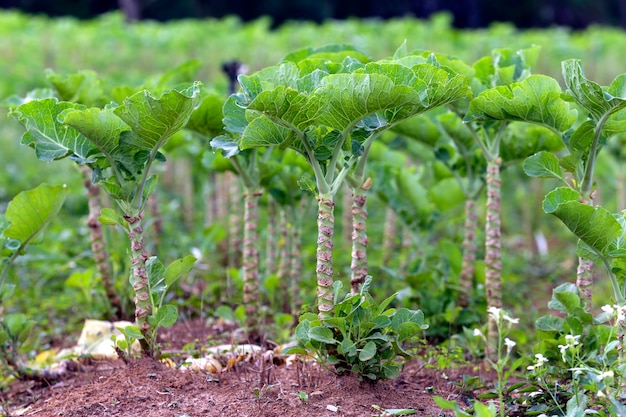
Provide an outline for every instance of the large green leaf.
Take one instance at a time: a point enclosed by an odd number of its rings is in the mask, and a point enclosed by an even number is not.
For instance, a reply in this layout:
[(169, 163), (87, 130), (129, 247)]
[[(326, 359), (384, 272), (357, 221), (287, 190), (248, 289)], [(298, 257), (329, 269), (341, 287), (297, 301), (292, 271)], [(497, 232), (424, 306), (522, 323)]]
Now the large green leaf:
[(141, 91), (127, 98), (122, 105), (114, 109), (114, 113), (126, 123), (134, 133), (134, 135), (128, 135), (130, 145), (141, 149), (154, 150), (160, 148), (170, 136), (185, 126), (195, 107), (199, 91), (198, 84), (181, 91), (171, 90), (156, 98), (150, 94), (147, 90)]
[(63, 76), (50, 71), (47, 74), (47, 81), (56, 89), (61, 100), (74, 103), (79, 103), (88, 106), (100, 106), (106, 104), (106, 99), (99, 79), (94, 71), (88, 70), (84, 70), (76, 73)]
[(369, 115), (380, 111), (404, 108), (404, 115), (413, 114), (425, 108), (419, 93), (409, 86), (401, 85), (395, 85), (389, 77), (379, 74), (333, 74), (323, 79), (320, 87), (312, 95), (316, 98), (311, 100), (312, 105), (327, 103), (328, 108), (318, 117), (318, 122), (337, 130), (342, 131), (355, 126), (357, 122)]
[(82, 164), (90, 161), (90, 156), (94, 148), (89, 141), (78, 131), (68, 126), (62, 125), (59, 120), (59, 116), (66, 111), (85, 108), (80, 105), (67, 102), (59, 102), (54, 97), (38, 100), (34, 100), (21, 105), (11, 111), (9, 115), (15, 118), (26, 128), (26, 132), (23, 136), (22, 143), (34, 148), (38, 159), (49, 161), (63, 158), (68, 156), (77, 162)]
[[(261, 116), (256, 118), (247, 126), (242, 135), (239, 144), (242, 150), (254, 147), (275, 146), (283, 145), (285, 141), (290, 141), (291, 138), (295, 138), (295, 133), (287, 128), (277, 124), (272, 121), (265, 116)], [(295, 149), (300, 150), (300, 148)]]
[(469, 87), (469, 79), (464, 76), (458, 75), (451, 77), (447, 71), (428, 64), (422, 64), (413, 67), (413, 70), (421, 81), (427, 85), (425, 104), (428, 108), (433, 108), (467, 98), (471, 97), (472, 93)]
[(212, 138), (221, 134), (224, 132), (223, 113), (223, 108), (225, 100), (219, 95), (211, 93), (205, 96), (200, 104), (192, 113), (187, 123), (186, 128), (196, 132), (208, 138)]
[(563, 132), (572, 126), (576, 118), (576, 111), (569, 108), (569, 104), (561, 98), (561, 89), (557, 81), (550, 77), (542, 75), (533, 75), (520, 82), (509, 85), (496, 87), (485, 91), (472, 100), (465, 121), (479, 121), (502, 120), (531, 122), (545, 126), (559, 132)]
[(65, 113), (62, 118), (63, 123), (72, 127), (81, 133), (106, 157), (112, 162), (117, 159), (118, 154), (126, 159), (129, 155), (120, 155), (124, 153), (121, 147), (120, 139), (123, 132), (130, 132), (130, 127), (116, 115), (112, 109), (108, 109), (90, 108), (90, 109), (70, 111)]
[(192, 256), (186, 256), (186, 257), (177, 259), (170, 264), (166, 269), (164, 274), (166, 286), (170, 287), (177, 280), (183, 275), (189, 272), (195, 266), (196, 258)]
[(523, 168), (525, 173), (531, 177), (554, 178), (562, 179), (562, 173), (558, 158), (554, 154), (545, 151), (541, 151), (527, 158), (524, 162)]
[(274, 89), (262, 92), (251, 102), (247, 108), (249, 110), (254, 110), (265, 115), (272, 120), (277, 121), (284, 126), (288, 127), (292, 126), (301, 131), (305, 130), (309, 125), (313, 124), (316, 116), (324, 111), (325, 103), (318, 101), (309, 104), (310, 98), (305, 94), (303, 94), (294, 89), (283, 86), (279, 86)]
[(610, 87), (606, 90), (596, 83), (586, 78), (583, 71), (580, 60), (574, 59), (563, 61), (562, 66), (563, 75), (567, 88), (567, 92), (576, 102), (589, 111), (595, 121), (598, 122), (607, 116), (620, 110), (626, 108), (626, 74), (623, 74), (614, 80)]
[(38, 236), (56, 215), (63, 204), (68, 193), (68, 189), (64, 186), (52, 186), (43, 184), (33, 189), (21, 192), (8, 204), (5, 216), (10, 223), (4, 232), (4, 235), (9, 238), (19, 240), (22, 248), (38, 237)]
[(622, 227), (612, 213), (602, 207), (595, 207), (585, 204), (579, 202), (580, 194), (577, 192), (568, 188), (561, 187), (554, 190), (548, 194), (544, 200), (543, 205), (544, 211), (557, 217), (580, 239), (599, 253), (607, 255), (611, 245), (622, 236)]

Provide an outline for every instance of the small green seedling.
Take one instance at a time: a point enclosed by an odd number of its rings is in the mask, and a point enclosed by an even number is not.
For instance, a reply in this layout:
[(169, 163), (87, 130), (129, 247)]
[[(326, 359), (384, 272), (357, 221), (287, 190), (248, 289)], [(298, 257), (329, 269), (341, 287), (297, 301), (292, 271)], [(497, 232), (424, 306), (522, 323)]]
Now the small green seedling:
[(309, 400), (309, 396), (306, 392), (302, 391), (301, 391), (297, 393), (292, 393), (292, 395), (298, 398), (303, 404), (307, 404)]

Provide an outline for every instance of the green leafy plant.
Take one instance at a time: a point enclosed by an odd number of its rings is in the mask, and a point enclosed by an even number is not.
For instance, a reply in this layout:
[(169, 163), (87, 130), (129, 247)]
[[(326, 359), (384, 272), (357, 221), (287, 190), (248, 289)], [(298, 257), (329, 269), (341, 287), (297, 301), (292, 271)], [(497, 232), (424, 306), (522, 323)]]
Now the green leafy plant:
[(150, 173), (154, 162), (166, 160), (160, 150), (174, 134), (185, 126), (194, 108), (199, 91), (199, 84), (194, 84), (188, 88), (167, 90), (157, 98), (145, 89), (126, 98), (121, 105), (111, 105), (104, 108), (87, 108), (82, 105), (50, 98), (29, 101), (14, 108), (10, 114), (23, 124), (27, 130), (22, 141), (41, 152), (53, 149), (57, 158), (67, 156), (80, 164), (87, 164), (93, 171), (93, 181), (105, 190), (116, 202), (122, 213), (121, 217), (113, 210), (104, 210), (99, 219), (101, 223), (121, 226), (127, 233), (130, 245), (131, 271), (130, 281), (135, 293), (135, 316), (137, 324), (145, 336), (140, 341), (144, 353), (150, 356), (158, 355), (154, 345), (154, 325), (163, 322), (162, 313), (153, 310), (154, 305), (150, 287), (150, 278), (147, 272), (148, 253), (144, 241), (143, 218), (148, 198), (157, 186), (157, 176)]
[(122, 333), (123, 338), (119, 338), (114, 333), (111, 337), (118, 355), (127, 363), (133, 358), (133, 351), (132, 347), (135, 342), (144, 338), (142, 332), (136, 326), (130, 325), (125, 327), (120, 327), (116, 328)]
[[(392, 295), (378, 305), (368, 292), (371, 279), (369, 276), (358, 294), (347, 294), (343, 300), (335, 303), (332, 316), (321, 320), (314, 313), (307, 313), (302, 316), (296, 330), (296, 336), (299, 347), (289, 348), (288, 353), (306, 354), (311, 351), (322, 365), (331, 365), (336, 373), (354, 373), (361, 379), (373, 383), (383, 379), (397, 378), (402, 367), (402, 359), (409, 359), (413, 356), (403, 348), (403, 344), (417, 338), (429, 326), (424, 323), (423, 313), (419, 310), (387, 308), (397, 294)], [(341, 290), (342, 284), (338, 281), (334, 286), (336, 297)]]
[(617, 305), (604, 305), (601, 312), (595, 317), (584, 309), (584, 302), (577, 287), (570, 283), (565, 283), (554, 289), (552, 298), (548, 306), (558, 314), (543, 316), (537, 320), (536, 325), (540, 337), (534, 363), (528, 367), (529, 375), (528, 381), (534, 393), (529, 410), (539, 410), (547, 414), (560, 413), (568, 415), (575, 409), (581, 411), (603, 409), (612, 409), (620, 416), (619, 399), (621, 395), (626, 366), (623, 351), (619, 348), (623, 334), (623, 325), (626, 316), (624, 307)]
[[(505, 400), (505, 396), (509, 396), (516, 389), (524, 384), (515, 384), (510, 387), (507, 384), (513, 372), (515, 372), (526, 359), (523, 357), (515, 359), (512, 355), (516, 342), (507, 337), (513, 324), (519, 323), (519, 319), (511, 317), (510, 315), (498, 308), (492, 307), (489, 310), (490, 319), (495, 322), (498, 333), (496, 348), (496, 352), (492, 354), (487, 352), (486, 359), (492, 369), (496, 372), (497, 380), (493, 394), (498, 400), (498, 413), (501, 417), (505, 417), (507, 412), (507, 406)], [(474, 329), (474, 335), (481, 338), (485, 343), (487, 349), (490, 348), (486, 338), (479, 329)], [(475, 401), (473, 409), (478, 410), (477, 405)]]
[(26, 340), (35, 322), (23, 314), (9, 314), (4, 316), (4, 302), (11, 297), (15, 289), (15, 284), (6, 282), (9, 274), (9, 269), (18, 256), (23, 255), (27, 245), (37, 242), (44, 230), (56, 215), (62, 206), (68, 193), (68, 189), (63, 186), (52, 186), (43, 184), (33, 189), (21, 192), (13, 198), (7, 207), (5, 214), (0, 219), (0, 237), (2, 244), (0, 248), (0, 361), (3, 369), (18, 378), (27, 378), (35, 375), (20, 359), (21, 346)]
[[(626, 74), (619, 75), (608, 87), (604, 88), (585, 77), (580, 60), (570, 60), (562, 62), (562, 69), (567, 88), (564, 97), (578, 104), (589, 117), (574, 129), (563, 134), (563, 139), (570, 153), (560, 158), (547, 152), (541, 152), (529, 158), (525, 163), (524, 169), (527, 174), (534, 177), (556, 178), (567, 186), (557, 188), (547, 195), (543, 205), (544, 211), (557, 217), (580, 239), (578, 250), (580, 260), (577, 280), (577, 284), (588, 310), (591, 308), (592, 267), (593, 263), (601, 263), (606, 266), (613, 286), (615, 300), (621, 305), (625, 305), (624, 289), (620, 287), (619, 271), (616, 276), (613, 272), (623, 269), (615, 265), (620, 263), (623, 221), (621, 215), (614, 215), (602, 207), (592, 207), (595, 187), (594, 175), (600, 150), (607, 144), (608, 139), (620, 133), (626, 132), (626, 96), (624, 89)], [(566, 180), (568, 176), (572, 177), (571, 181)], [(582, 222), (575, 219), (585, 218)]]

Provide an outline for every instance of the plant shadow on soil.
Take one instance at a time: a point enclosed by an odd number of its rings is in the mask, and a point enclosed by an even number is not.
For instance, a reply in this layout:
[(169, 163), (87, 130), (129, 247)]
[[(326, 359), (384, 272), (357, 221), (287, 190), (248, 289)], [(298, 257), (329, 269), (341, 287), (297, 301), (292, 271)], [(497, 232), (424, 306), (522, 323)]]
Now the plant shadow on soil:
[[(469, 405), (468, 393), (462, 392), (460, 385), (463, 375), (480, 373), (488, 381), (492, 376), (490, 372), (474, 368), (437, 370), (431, 369), (419, 360), (410, 361), (405, 365), (399, 378), (372, 385), (358, 380), (354, 375), (338, 376), (322, 368), (314, 360), (288, 365), (274, 361), (244, 360), (228, 371), (219, 373), (197, 372), (183, 372), (150, 359), (136, 359), (127, 364), (120, 360), (82, 360), (80, 371), (71, 373), (53, 385), (34, 381), (13, 381), (3, 401), (13, 416), (121, 416), (134, 417), (271, 416), (289, 417), (304, 416), (376, 416), (386, 409), (414, 409), (416, 416), (452, 416), (451, 411), (442, 411), (433, 400), (434, 395), (456, 400), (463, 405)], [(224, 335), (233, 331), (222, 326), (207, 326), (200, 320), (180, 322), (170, 329), (162, 329), (160, 339), (165, 351), (179, 352), (186, 343), (205, 340), (225, 340)]]

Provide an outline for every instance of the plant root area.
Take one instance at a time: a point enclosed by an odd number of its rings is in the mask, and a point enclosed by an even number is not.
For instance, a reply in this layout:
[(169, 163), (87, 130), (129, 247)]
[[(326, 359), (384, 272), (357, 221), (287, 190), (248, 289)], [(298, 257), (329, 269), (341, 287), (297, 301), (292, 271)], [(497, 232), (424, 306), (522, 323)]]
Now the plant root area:
[[(53, 383), (45, 381), (13, 381), (2, 395), (3, 413), (13, 416), (62, 416), (67, 417), (100, 416), (150, 417), (255, 416), (279, 417), (313, 416), (328, 417), (351, 416), (388, 416), (384, 410), (397, 409), (412, 409), (416, 416), (453, 416), (452, 411), (442, 411), (433, 400), (434, 395), (456, 400), (465, 407), (473, 394), (461, 391), (461, 382), (465, 373), (475, 374), (481, 370), (454, 369), (434, 370), (417, 359), (406, 363), (399, 379), (383, 381), (376, 384), (360, 382), (355, 375), (338, 376), (311, 360), (291, 362), (275, 359), (264, 360), (258, 355), (242, 359), (228, 369), (217, 373), (202, 371), (183, 371), (148, 358), (131, 360), (128, 364), (121, 360), (105, 360), (81, 359), (79, 367)], [(190, 341), (215, 340), (224, 339), (228, 331), (220, 333), (200, 320), (180, 323), (169, 329), (164, 329), (160, 338), (164, 352), (174, 352)], [(178, 361), (184, 360), (184, 355), (178, 354)]]

